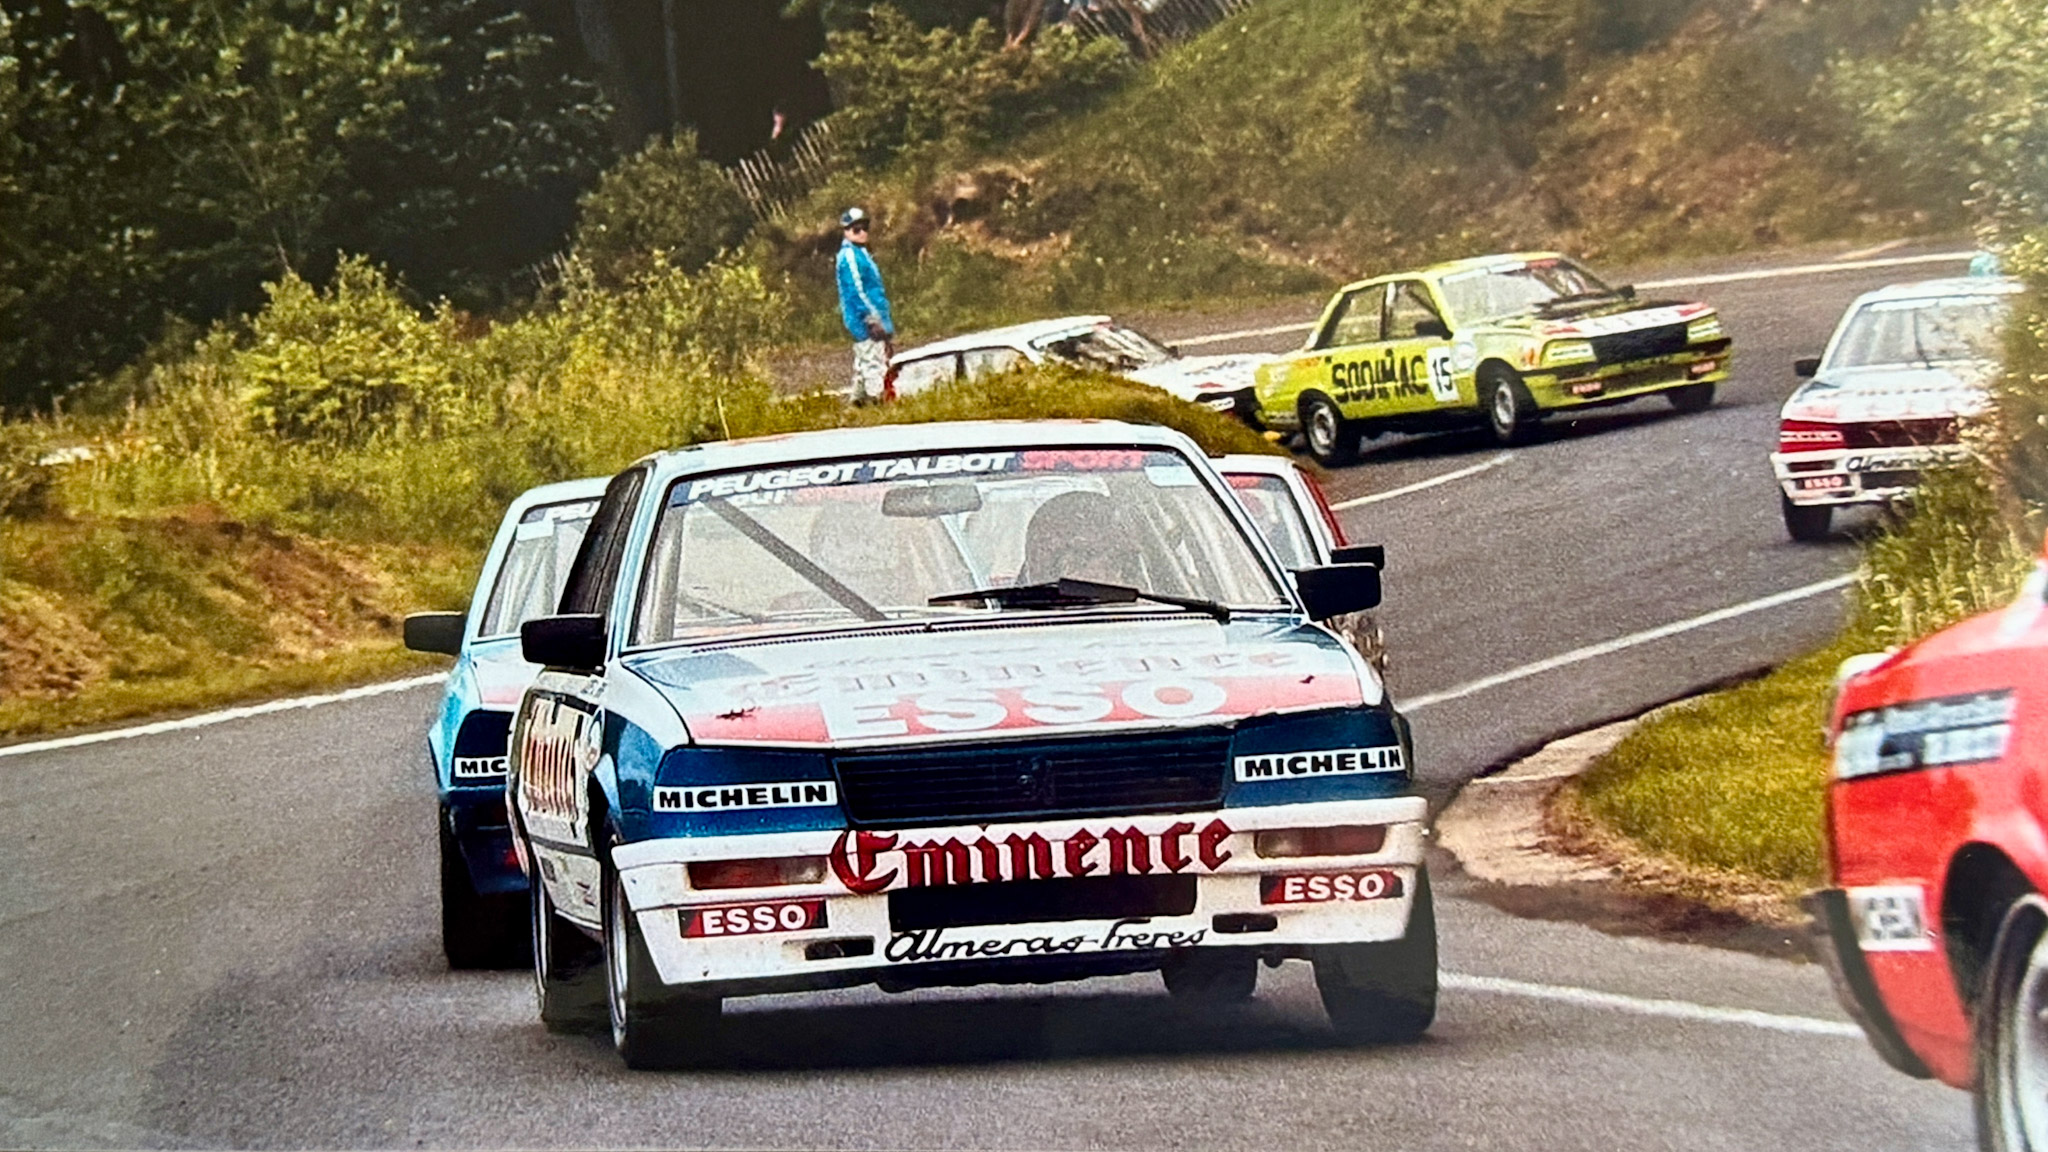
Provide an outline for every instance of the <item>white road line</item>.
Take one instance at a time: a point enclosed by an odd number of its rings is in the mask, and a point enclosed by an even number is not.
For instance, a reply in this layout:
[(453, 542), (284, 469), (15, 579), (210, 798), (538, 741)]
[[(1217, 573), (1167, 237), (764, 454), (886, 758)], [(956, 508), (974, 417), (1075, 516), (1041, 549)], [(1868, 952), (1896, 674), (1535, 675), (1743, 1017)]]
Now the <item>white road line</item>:
[(1508, 462), (1515, 455), (1510, 452), (1503, 452), (1483, 462), (1421, 481), (1386, 491), (1338, 502), (1331, 505), (1332, 511), (1341, 511), (1374, 503), (1424, 490), (1487, 471)]
[(447, 673), (434, 673), (415, 677), (354, 688), (335, 693), (288, 698), (137, 726), (4, 746), (0, 746), (0, 758), (205, 727), (272, 713), (310, 708), (382, 695), (443, 682)]
[(1523, 997), (1585, 1007), (1611, 1009), (1641, 1015), (1699, 1022), (1740, 1025), (1793, 1034), (1862, 1039), (1863, 1031), (1856, 1024), (1819, 1018), (1778, 1014), (1750, 1009), (1728, 1008), (1670, 999), (1636, 997), (1567, 986), (1548, 985), (1501, 978), (1443, 972), (1439, 980), (1447, 989)]
[[(1898, 257), (1851, 259), (1862, 254), (1852, 252), (1833, 262), (1729, 273), (1638, 282), (1638, 289), (1656, 289), (1697, 286), (1815, 275), (1860, 270), (1967, 261), (1976, 255), (1973, 250)], [(1191, 347), (1268, 336), (1304, 332), (1314, 326), (1308, 322), (1185, 337), (1175, 342), (1180, 346)], [(1882, 251), (1883, 246), (1869, 251)]]
[(1635, 286), (1641, 289), (1654, 289), (1698, 286), (1835, 273), (1848, 271), (1967, 261), (1974, 257), (1975, 251), (1961, 251), (1859, 260), (1846, 260), (1827, 263), (1640, 282)]
[(1629, 648), (1839, 589), (1855, 582), (1855, 574), (1847, 574), (1710, 612), (1691, 618), (1584, 647), (1435, 693), (1413, 697), (1401, 702), (1402, 711), (1407, 712), (1457, 699), (1576, 663), (1604, 656)]

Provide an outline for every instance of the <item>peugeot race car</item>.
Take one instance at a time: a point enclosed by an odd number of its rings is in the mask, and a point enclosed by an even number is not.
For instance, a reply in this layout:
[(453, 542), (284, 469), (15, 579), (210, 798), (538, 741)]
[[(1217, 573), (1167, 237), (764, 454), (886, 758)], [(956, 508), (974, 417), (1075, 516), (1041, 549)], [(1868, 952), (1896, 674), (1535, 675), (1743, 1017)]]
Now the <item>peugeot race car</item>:
[(1437, 983), (1434, 922), (1407, 728), (1371, 667), (1317, 622), (1378, 602), (1379, 569), (1347, 563), (1284, 572), (1194, 443), (1170, 430), (1105, 422), (939, 424), (822, 432), (697, 446), (641, 460), (607, 488), (556, 614), (523, 626), (524, 652), (545, 669), (519, 706), (508, 785), (517, 848), (534, 884), (535, 973), (541, 1019), (556, 1029), (609, 1023), (616, 1048), (636, 1068), (690, 1063), (715, 1052), (724, 997), (875, 983), (888, 990), (1160, 971), (1172, 995), (1216, 1002), (1251, 996), (1260, 960), (1309, 959), (1335, 1028), (1350, 1039), (1411, 1038), (1433, 1019)]
[(451, 968), (519, 966), (529, 960), (527, 883), (512, 849), (504, 799), (507, 742), (515, 706), (539, 669), (521, 658), (518, 629), (529, 618), (551, 614), (605, 480), (598, 478), (543, 486), (524, 493), (510, 505), (484, 561), (469, 613), (416, 613), (404, 623), (407, 647), (455, 656), (439, 714), (427, 733), (427, 750), (439, 798), (440, 873), (443, 947)]
[(1268, 357), (1249, 355), (1186, 356), (1107, 316), (1090, 315), (1035, 322), (963, 335), (898, 353), (892, 358), (884, 395), (905, 397), (954, 379), (969, 379), (1030, 364), (1055, 362), (1095, 368), (1161, 389), (1181, 399), (1249, 419), (1253, 409), (1253, 370)]
[(1821, 947), (1841, 999), (1883, 1059), (1901, 1072), (1975, 1090), (1980, 1147), (1997, 1152), (2048, 1150), (2048, 839), (2048, 556), (2010, 607), (1966, 621), (1899, 651), (1847, 661), (1830, 728), (1834, 765), (1826, 803), (1831, 886), (1810, 898)]
[[(1291, 570), (1334, 563), (1368, 563), (1384, 568), (1384, 550), (1378, 546), (1351, 547), (1318, 482), (1291, 459), (1272, 455), (1233, 454), (1216, 458), (1212, 461), (1284, 568)], [(1326, 625), (1357, 649), (1384, 678), (1388, 664), (1383, 632), (1371, 612), (1357, 612), (1332, 619)]]
[(1270, 428), (1300, 432), (1312, 456), (1329, 466), (1355, 461), (1361, 438), (1392, 431), (1426, 431), (1484, 423), (1502, 444), (1520, 444), (1546, 414), (1662, 395), (1680, 412), (1704, 411), (1730, 367), (1731, 343), (1716, 312), (1706, 304), (1638, 301), (1632, 287), (1610, 287), (1573, 261), (1552, 252), (1468, 258), (1348, 285), (1333, 296), (1300, 352), (1274, 359), (1256, 370), (1257, 417)]
[(2012, 297), (2024, 290), (2013, 278), (1981, 277), (1895, 285), (1860, 296), (1843, 316), (1821, 357), (1795, 362), (1797, 374), (1812, 378), (1797, 389), (1782, 408), (1778, 449), (1770, 459), (1781, 488), (1781, 508), (1788, 535), (1803, 542), (1826, 537), (1835, 507), (1891, 501), (1912, 493), (1922, 470), (1961, 453), (1961, 427), (1990, 409), (1989, 383), (1998, 371), (2002, 336)]

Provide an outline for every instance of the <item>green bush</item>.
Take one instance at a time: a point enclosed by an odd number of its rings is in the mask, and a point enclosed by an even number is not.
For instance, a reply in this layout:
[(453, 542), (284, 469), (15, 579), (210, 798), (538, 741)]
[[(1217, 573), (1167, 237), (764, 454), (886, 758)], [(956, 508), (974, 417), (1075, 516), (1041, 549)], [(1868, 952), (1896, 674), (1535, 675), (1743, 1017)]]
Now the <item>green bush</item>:
[(1927, 473), (1909, 508), (1895, 524), (1866, 544), (1851, 632), (1868, 638), (1872, 647), (1905, 644), (1967, 617), (2009, 603), (2035, 552), (2017, 538), (2000, 500), (1991, 468), (1972, 462)]
[(692, 274), (723, 252), (741, 246), (754, 222), (747, 201), (720, 168), (699, 156), (695, 132), (682, 131), (669, 141), (656, 141), (603, 174), (596, 187), (581, 197), (573, 250), (595, 270), (602, 284), (620, 287), (651, 268), (655, 252), (665, 253), (668, 265)]
[(831, 85), (835, 99), (834, 134), (841, 147), (866, 164), (878, 165), (905, 151), (941, 141), (974, 147), (1023, 132), (1087, 103), (1125, 78), (1132, 66), (1123, 44), (1111, 38), (1083, 39), (1064, 26), (1046, 30), (1029, 49), (1003, 50), (998, 32), (986, 20), (976, 20), (963, 31), (945, 25), (924, 29), (886, 3), (870, 10), (866, 28), (833, 32), (816, 64)]

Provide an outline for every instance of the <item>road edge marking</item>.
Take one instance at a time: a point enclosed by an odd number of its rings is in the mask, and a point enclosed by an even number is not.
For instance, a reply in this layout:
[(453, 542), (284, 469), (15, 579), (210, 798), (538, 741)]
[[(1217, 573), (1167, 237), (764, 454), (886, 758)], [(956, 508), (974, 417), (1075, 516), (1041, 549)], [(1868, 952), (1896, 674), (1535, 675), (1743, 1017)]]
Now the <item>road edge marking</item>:
[(267, 714), (305, 709), (393, 693), (444, 682), (448, 673), (438, 672), (429, 674), (353, 688), (333, 693), (287, 698), (130, 727), (0, 746), (0, 758), (84, 746), (112, 741), (206, 727)]
[(1740, 1025), (1791, 1034), (1864, 1039), (1863, 1029), (1850, 1022), (1782, 1014), (1753, 1009), (1719, 1007), (1687, 1001), (1632, 996), (1562, 985), (1548, 985), (1504, 978), (1472, 975), (1445, 971), (1439, 976), (1442, 988), (1512, 996), (1580, 1006), (1615, 1010), (1639, 1015), (1698, 1022)]
[[(1850, 260), (1840, 259), (1834, 262), (1637, 282), (1637, 289), (1655, 289), (1709, 285), (1781, 278), (1787, 278), (1883, 268), (1966, 261), (1976, 256), (1976, 251), (1958, 251), (1908, 256)], [(1306, 331), (1314, 327), (1314, 321), (1184, 337), (1174, 342), (1183, 347), (1193, 347), (1259, 337)]]
[(1854, 582), (1857, 576), (1851, 573), (1817, 582), (1570, 651), (1434, 693), (1427, 693), (1397, 703), (1404, 713), (1461, 698), (1546, 672), (1721, 622), (1843, 588)]
[(1479, 474), (1508, 462), (1515, 454), (1511, 452), (1502, 452), (1483, 462), (1434, 477), (1386, 491), (1332, 503), (1329, 508), (1335, 513), (1428, 489), (1460, 479)]

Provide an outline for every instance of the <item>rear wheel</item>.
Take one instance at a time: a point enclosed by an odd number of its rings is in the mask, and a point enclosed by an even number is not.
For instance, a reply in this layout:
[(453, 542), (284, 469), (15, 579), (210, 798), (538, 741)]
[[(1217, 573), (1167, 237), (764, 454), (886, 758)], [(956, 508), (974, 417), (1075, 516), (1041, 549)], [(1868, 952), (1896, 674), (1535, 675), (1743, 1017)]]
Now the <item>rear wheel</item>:
[(486, 895), (477, 893), (458, 840), (451, 829), (449, 809), (440, 807), (440, 857), (441, 919), (444, 953), (451, 970), (517, 968), (530, 959), (530, 917), (524, 892)]
[(1506, 447), (1524, 444), (1531, 438), (1539, 416), (1534, 400), (1517, 374), (1510, 369), (1494, 366), (1482, 370), (1478, 380), (1478, 392), (1487, 420), (1489, 430), (1496, 441)]
[(1781, 493), (1781, 510), (1787, 533), (1793, 540), (1801, 542), (1816, 542), (1828, 537), (1833, 507), (1826, 505), (1797, 505)]
[(531, 888), (532, 936), (536, 998), (539, 1015), (549, 1031), (565, 1033), (590, 1033), (602, 1029), (605, 1018), (604, 972), (601, 949), (576, 927), (562, 920), (555, 911), (543, 883), (536, 877)]
[(1406, 933), (1397, 941), (1324, 946), (1313, 949), (1312, 958), (1317, 985), (1334, 1031), (1346, 1043), (1396, 1043), (1417, 1039), (1434, 1020), (1438, 990), (1437, 939), (1431, 892), (1426, 869), (1417, 868), (1416, 892)]
[(722, 1003), (718, 997), (692, 995), (662, 982), (615, 871), (607, 864), (603, 873), (605, 974), (611, 1032), (615, 1048), (629, 1068), (645, 1070), (671, 1069), (703, 1064), (717, 1048)]
[(1664, 394), (1667, 400), (1676, 411), (1683, 414), (1693, 414), (1707, 410), (1714, 401), (1716, 385), (1710, 381), (1688, 385), (1668, 391)]
[(2005, 918), (1986, 971), (1975, 1018), (1976, 1059), (1978, 1083), (1974, 1101), (1980, 1147), (1986, 1152), (2048, 1152), (2048, 903), (2031, 896), (2014, 905)]
[(1344, 466), (1357, 462), (1362, 431), (1344, 416), (1334, 401), (1318, 392), (1305, 397), (1301, 402), (1300, 416), (1303, 436), (1310, 454), (1318, 463), (1328, 467)]
[(1170, 956), (1160, 969), (1168, 993), (1175, 999), (1199, 1004), (1216, 1005), (1240, 1003), (1251, 998), (1256, 988), (1258, 956), (1249, 949), (1187, 949)]

